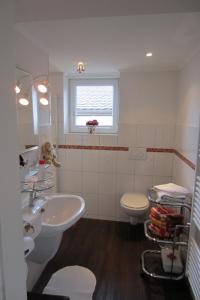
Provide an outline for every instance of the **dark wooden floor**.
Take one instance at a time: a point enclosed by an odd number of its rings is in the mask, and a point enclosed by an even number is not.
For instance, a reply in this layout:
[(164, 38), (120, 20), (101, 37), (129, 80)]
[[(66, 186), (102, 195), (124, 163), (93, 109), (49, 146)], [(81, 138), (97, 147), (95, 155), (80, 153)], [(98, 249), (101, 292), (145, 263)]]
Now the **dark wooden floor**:
[(140, 257), (142, 251), (152, 247), (152, 243), (146, 240), (143, 233), (143, 226), (132, 226), (127, 223), (85, 219), (81, 219), (76, 225), (64, 233), (62, 243), (58, 252), (52, 261), (50, 261), (37, 284), (34, 290), (40, 293), (53, 273), (59, 269), (71, 265), (79, 265), (90, 269), (95, 275), (97, 280), (97, 284), (93, 299), (96, 300), (186, 300), (192, 300), (189, 289), (185, 281), (179, 282), (160, 281), (141, 276)]

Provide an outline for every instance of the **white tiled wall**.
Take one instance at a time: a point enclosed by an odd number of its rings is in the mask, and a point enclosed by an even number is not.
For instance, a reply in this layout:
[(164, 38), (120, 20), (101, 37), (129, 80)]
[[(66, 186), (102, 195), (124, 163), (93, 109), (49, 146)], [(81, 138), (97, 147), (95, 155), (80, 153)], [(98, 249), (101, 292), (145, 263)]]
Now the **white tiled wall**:
[(193, 192), (194, 183), (195, 175), (195, 171), (192, 169), (177, 157), (174, 157), (173, 170), (173, 182), (177, 183), (177, 184), (185, 186), (187, 188), (192, 192)]
[[(88, 150), (66, 149), (58, 149), (58, 155), (62, 165), (58, 172), (58, 191), (61, 192), (82, 195), (86, 203), (86, 217), (102, 219), (121, 220), (128, 220), (127, 216), (122, 213), (119, 203), (121, 196), (126, 192), (141, 192), (146, 194), (148, 188), (156, 184), (166, 183), (171, 181), (172, 170), (173, 154), (167, 153), (147, 153), (145, 160), (133, 160), (129, 159), (130, 156), (128, 151)], [(91, 145), (91, 140), (95, 141), (96, 145), (100, 145), (112, 146), (108, 142), (113, 140), (115, 145), (121, 145), (121, 139), (118, 140), (116, 136), (88, 135), (70, 134), (65, 136), (66, 140), (76, 142), (80, 144)], [(153, 146), (156, 138), (156, 125), (150, 129), (151, 133), (149, 140)], [(144, 144), (140, 138), (138, 143), (135, 139), (131, 139), (131, 145), (140, 146)], [(142, 127), (143, 132), (143, 136), (148, 135), (149, 131), (148, 125)], [(133, 133), (132, 137), (137, 130), (137, 126), (131, 126)], [(167, 128), (161, 127), (165, 132)], [(88, 143), (84, 142), (88, 139)], [(142, 128), (139, 125), (139, 130)], [(144, 128), (147, 128), (146, 133)]]
[[(198, 135), (199, 127), (200, 105), (200, 96), (199, 98), (200, 90), (199, 80), (200, 76), (200, 51), (184, 66), (180, 73), (179, 93), (177, 109), (176, 131), (175, 142), (175, 146), (178, 151), (195, 164), (196, 164), (197, 154)], [(173, 180), (179, 184), (184, 185), (193, 192), (195, 171), (193, 170), (178, 158), (175, 158), (174, 162), (173, 173)]]
[(186, 124), (177, 125), (176, 128), (176, 141), (175, 146), (176, 144), (176, 149), (186, 157), (194, 163), (196, 163), (197, 154), (198, 142), (198, 134), (199, 130), (198, 125), (199, 125), (197, 122), (196, 126), (190, 126), (189, 124), (185, 123)]
[[(52, 113), (58, 116), (52, 119), (57, 123), (57, 144), (64, 144), (98, 146), (127, 146), (132, 149), (139, 147), (143, 148), (150, 147), (176, 148), (189, 159), (195, 161), (197, 127), (197, 116), (199, 100), (198, 93), (198, 71), (193, 72), (196, 63), (191, 67), (186, 67), (190, 71), (182, 72), (182, 92), (177, 114), (178, 85), (179, 73), (171, 71), (161, 72), (122, 72), (120, 76), (120, 105), (118, 134), (112, 135), (65, 134), (63, 113), (64, 83), (65, 79), (61, 73), (55, 74), (52, 98), (57, 102), (57, 108)], [(147, 189), (153, 185), (171, 181), (173, 172), (173, 179), (176, 183), (192, 186), (194, 171), (178, 158), (169, 153), (146, 153), (146, 160), (130, 160), (130, 152), (95, 150), (59, 150), (59, 156), (62, 166), (58, 173), (58, 187), (60, 192), (72, 193), (82, 195), (86, 202), (86, 217), (120, 220), (126, 220), (126, 216), (121, 212), (119, 201), (122, 194), (129, 191), (142, 192), (146, 193)], [(188, 94), (191, 85), (187, 86), (185, 78), (197, 83), (195, 88)], [(186, 100), (192, 98), (192, 105)]]
[[(93, 218), (120, 220), (127, 220), (127, 217), (122, 213), (119, 203), (121, 195), (126, 192), (142, 192), (146, 193), (148, 188), (155, 184), (163, 183), (171, 181), (173, 154), (157, 153), (147, 153), (145, 160), (131, 160), (130, 152), (97, 150), (67, 150), (59, 149), (59, 156), (62, 166), (58, 173), (58, 192), (75, 193), (84, 197), (86, 204), (86, 212), (85, 216)], [(177, 94), (177, 72), (122, 72), (120, 76), (120, 96), (119, 119), (118, 133), (114, 135), (65, 134), (63, 120), (63, 80), (61, 75), (60, 80), (61, 85), (59, 88), (59, 82), (55, 83), (55, 94), (58, 104), (57, 144), (63, 144), (97, 146), (128, 146), (132, 150), (136, 147), (146, 148), (147, 147), (158, 147), (171, 148), (174, 144), (174, 131), (176, 102)]]
[(154, 125), (148, 125), (141, 124), (143, 125), (137, 125), (136, 130), (136, 143), (137, 147), (153, 147), (155, 146), (155, 142), (156, 126)]

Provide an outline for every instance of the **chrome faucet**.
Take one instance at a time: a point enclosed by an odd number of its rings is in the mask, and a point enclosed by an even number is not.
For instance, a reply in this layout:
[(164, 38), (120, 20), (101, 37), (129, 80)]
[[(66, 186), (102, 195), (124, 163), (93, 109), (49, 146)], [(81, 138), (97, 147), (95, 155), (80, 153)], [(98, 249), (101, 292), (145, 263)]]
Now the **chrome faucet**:
[(39, 196), (37, 196), (37, 192), (33, 189), (33, 190), (29, 192), (29, 205), (30, 207), (34, 207), (34, 203), (35, 199)]
[(21, 193), (29, 193), (29, 205), (30, 207), (34, 207), (34, 202), (37, 197), (38, 199), (37, 192), (33, 189), (31, 190), (22, 190)]
[(37, 204), (35, 208), (35, 200), (39, 198), (39, 200), (45, 198), (44, 196), (41, 196), (40, 192), (51, 189), (53, 186), (54, 188), (54, 184), (49, 183), (48, 185), (41, 186), (37, 186), (37, 183), (45, 181), (47, 181), (48, 177), (47, 179), (41, 180), (39, 180), (35, 182), (32, 181), (28, 182), (21, 181), (21, 185), (22, 183), (23, 185), (21, 189), (21, 192), (24, 192), (29, 193), (29, 207), (30, 207), (35, 210), (36, 209), (37, 211)]

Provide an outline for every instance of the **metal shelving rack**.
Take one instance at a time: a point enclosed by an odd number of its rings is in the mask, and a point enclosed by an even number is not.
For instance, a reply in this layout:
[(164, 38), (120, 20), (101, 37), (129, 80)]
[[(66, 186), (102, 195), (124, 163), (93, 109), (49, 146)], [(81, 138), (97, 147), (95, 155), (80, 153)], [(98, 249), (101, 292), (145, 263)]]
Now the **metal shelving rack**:
[[(143, 273), (152, 278), (160, 279), (175, 280), (181, 280), (185, 275), (185, 267), (183, 268), (183, 272), (179, 274), (173, 273), (174, 263), (173, 259), (171, 265), (171, 270), (168, 274), (162, 269), (161, 250), (145, 250), (141, 256), (141, 261), (142, 269)], [(173, 237), (164, 239), (158, 238), (155, 234), (155, 236), (150, 232), (149, 227), (151, 220), (147, 220), (144, 224), (144, 232), (147, 239), (159, 245), (161, 249), (166, 246), (170, 247), (172, 250), (172, 254), (174, 255), (176, 249), (180, 249), (180, 247), (184, 247), (187, 251), (188, 241), (188, 233), (185, 241), (180, 238), (180, 230), (184, 231), (189, 232), (190, 224), (188, 223), (175, 226), (175, 231)], [(191, 200), (189, 197), (186, 199), (179, 199), (167, 196), (163, 196), (162, 201), (159, 201), (152, 196), (155, 196), (155, 190), (150, 189), (148, 193), (148, 198), (150, 202), (154, 205), (166, 206), (180, 209), (180, 213), (183, 214), (185, 208), (191, 213)], [(147, 263), (150, 262), (150, 265)]]

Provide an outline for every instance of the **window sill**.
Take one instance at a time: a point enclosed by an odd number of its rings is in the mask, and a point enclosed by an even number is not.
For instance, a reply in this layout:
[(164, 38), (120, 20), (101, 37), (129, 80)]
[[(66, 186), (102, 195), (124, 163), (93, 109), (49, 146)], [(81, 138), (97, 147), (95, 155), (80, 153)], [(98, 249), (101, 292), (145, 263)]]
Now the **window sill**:
[(118, 134), (118, 132), (112, 133), (101, 133), (95, 132), (91, 134), (88, 132), (69, 132), (64, 135), (72, 135), (76, 136), (80, 135), (85, 136), (111, 136), (118, 137), (119, 132)]

